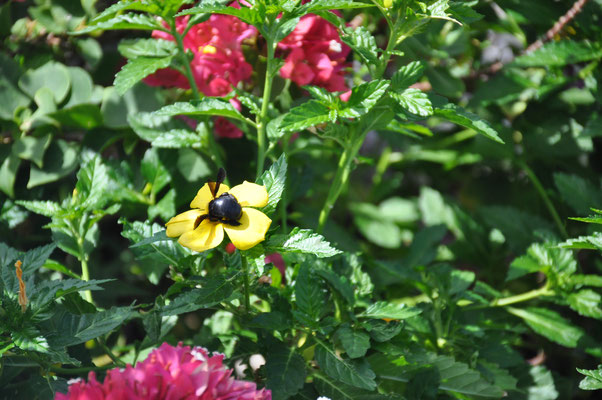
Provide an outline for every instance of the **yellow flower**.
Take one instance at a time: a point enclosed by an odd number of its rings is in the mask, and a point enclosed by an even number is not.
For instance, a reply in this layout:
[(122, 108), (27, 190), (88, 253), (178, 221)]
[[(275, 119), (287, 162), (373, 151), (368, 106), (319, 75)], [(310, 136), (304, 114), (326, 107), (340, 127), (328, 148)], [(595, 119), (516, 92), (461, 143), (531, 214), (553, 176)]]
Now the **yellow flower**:
[(225, 231), (234, 245), (241, 250), (247, 250), (265, 239), (265, 235), (271, 223), (271, 219), (261, 212), (251, 207), (264, 207), (268, 202), (268, 195), (266, 187), (245, 181), (231, 189), (227, 186), (221, 183), (218, 174), (218, 182), (208, 182), (200, 189), (190, 205), (191, 209), (172, 218), (166, 225), (168, 237), (180, 237), (178, 243), (195, 251), (201, 252), (218, 246), (223, 240)]

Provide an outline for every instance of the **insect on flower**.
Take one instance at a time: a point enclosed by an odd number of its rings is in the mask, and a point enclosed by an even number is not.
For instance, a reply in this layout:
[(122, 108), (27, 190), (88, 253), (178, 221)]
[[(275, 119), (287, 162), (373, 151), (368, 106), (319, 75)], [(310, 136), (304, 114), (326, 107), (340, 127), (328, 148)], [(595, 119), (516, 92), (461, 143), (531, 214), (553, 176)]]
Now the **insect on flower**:
[(254, 246), (265, 239), (265, 235), (271, 223), (271, 219), (261, 212), (251, 207), (264, 207), (268, 201), (268, 195), (266, 187), (245, 181), (231, 189), (223, 183), (226, 177), (225, 169), (220, 168), (215, 181), (208, 182), (200, 189), (190, 205), (192, 209), (174, 217), (166, 223), (168, 237), (179, 237), (180, 244), (193, 250), (201, 252), (218, 246), (223, 240), (225, 231), (236, 248), (246, 250)]

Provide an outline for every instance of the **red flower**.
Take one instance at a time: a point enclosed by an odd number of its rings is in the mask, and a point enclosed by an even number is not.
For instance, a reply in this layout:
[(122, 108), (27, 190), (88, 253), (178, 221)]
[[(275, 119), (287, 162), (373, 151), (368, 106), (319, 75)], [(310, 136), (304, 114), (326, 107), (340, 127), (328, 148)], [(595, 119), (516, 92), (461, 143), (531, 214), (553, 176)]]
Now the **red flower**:
[(345, 91), (349, 89), (344, 81), (346, 58), (350, 51), (349, 47), (342, 43), (337, 30), (333, 25), (324, 19), (313, 14), (309, 14), (301, 18), (294, 31), (278, 44), (278, 48), (284, 52), (290, 51), (286, 57), (284, 66), (279, 70), (282, 77), (290, 79), (299, 85), (314, 85), (322, 87), (329, 91)]

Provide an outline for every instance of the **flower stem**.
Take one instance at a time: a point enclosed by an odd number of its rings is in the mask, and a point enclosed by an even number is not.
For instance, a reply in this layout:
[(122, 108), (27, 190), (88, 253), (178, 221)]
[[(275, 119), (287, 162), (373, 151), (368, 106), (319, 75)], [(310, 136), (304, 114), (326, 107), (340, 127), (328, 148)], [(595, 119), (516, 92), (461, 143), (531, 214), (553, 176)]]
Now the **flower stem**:
[(115, 364), (120, 367), (125, 367), (125, 363), (118, 358), (111, 350), (106, 344), (106, 343), (103, 338), (99, 337), (95, 339), (101, 347), (102, 347), (105, 352), (114, 363)]
[(547, 284), (542, 287), (538, 289), (533, 290), (521, 294), (503, 298), (492, 301), (490, 305), (494, 307), (501, 307), (506, 306), (517, 303), (530, 300), (542, 296), (549, 296), (555, 293), (547, 287), (549, 286)]
[(275, 45), (273, 39), (266, 37), (267, 47), (266, 70), (261, 110), (256, 119), (257, 133), (257, 142), (258, 146), (257, 157), (257, 164), (256, 175), (258, 179), (263, 172), (265, 159), (266, 139), (266, 129), (268, 121), (268, 113), (270, 97), (272, 89), (273, 77), (273, 64), (275, 49)]
[[(81, 263), (82, 274), (81, 276), (82, 280), (87, 281), (89, 281), (89, 271), (88, 267), (87, 258), (85, 254), (82, 254)], [(90, 290), (85, 290), (84, 293), (84, 297), (86, 301), (93, 304), (93, 299)]]
[(248, 314), (250, 311), (250, 300), (249, 277), (249, 273), (247, 260), (245, 256), (241, 254), (242, 269), (243, 277), (244, 299), (245, 312)]
[(183, 39), (177, 30), (175, 19), (171, 25), (171, 32), (177, 44), (179, 56), (180, 56), (182, 64), (184, 65), (184, 72), (188, 80), (194, 96), (195, 100), (200, 100), (202, 97), (195, 80), (191, 69), (190, 64), (183, 43)]
[[(365, 137), (366, 132), (362, 132), (351, 144), (346, 147), (339, 161), (337, 171), (326, 200), (319, 215), (318, 232), (322, 233), (329, 215), (344, 186), (346, 185), (352, 168), (352, 163), (360, 148)], [(353, 137), (353, 131), (351, 136)]]
[(566, 240), (569, 238), (568, 234), (552, 202), (546, 192), (543, 186), (537, 177), (532, 169), (523, 161), (519, 161), (520, 167), (524, 170), (542, 199), (548, 210), (555, 222), (560, 232)]

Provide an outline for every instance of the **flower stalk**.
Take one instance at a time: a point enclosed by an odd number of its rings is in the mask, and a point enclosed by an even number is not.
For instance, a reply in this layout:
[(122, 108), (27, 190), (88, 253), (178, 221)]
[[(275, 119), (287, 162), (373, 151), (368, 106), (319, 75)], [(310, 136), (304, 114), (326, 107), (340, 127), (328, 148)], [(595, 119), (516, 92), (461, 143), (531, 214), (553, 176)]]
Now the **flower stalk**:
[(269, 37), (266, 37), (267, 46), (266, 63), (266, 70), (263, 94), (262, 103), (260, 114), (256, 117), (257, 135), (257, 143), (258, 147), (257, 152), (257, 160), (256, 177), (259, 178), (263, 172), (266, 152), (266, 131), (268, 120), (269, 101), (271, 95), (273, 79), (273, 65), (275, 50), (275, 44), (273, 39)]

